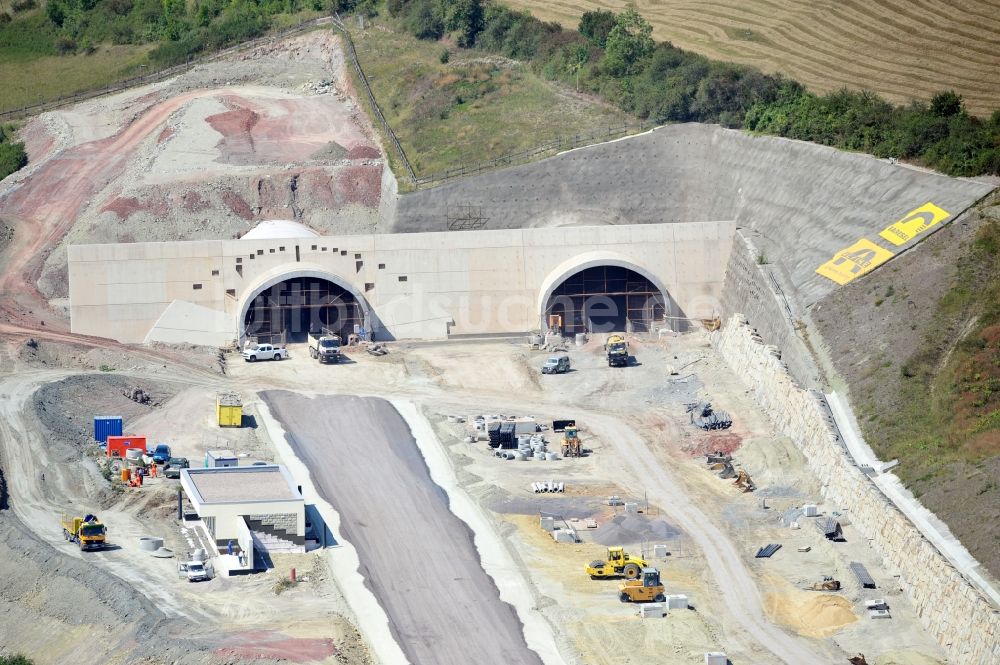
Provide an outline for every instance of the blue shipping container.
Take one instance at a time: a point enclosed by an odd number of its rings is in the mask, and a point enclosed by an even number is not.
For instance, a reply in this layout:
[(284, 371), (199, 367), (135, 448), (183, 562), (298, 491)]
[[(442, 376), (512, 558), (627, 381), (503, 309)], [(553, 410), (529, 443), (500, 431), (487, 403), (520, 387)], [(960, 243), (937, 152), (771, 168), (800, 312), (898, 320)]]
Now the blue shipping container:
[(96, 441), (106, 444), (108, 436), (122, 436), (123, 432), (123, 418), (120, 416), (94, 416), (94, 437)]

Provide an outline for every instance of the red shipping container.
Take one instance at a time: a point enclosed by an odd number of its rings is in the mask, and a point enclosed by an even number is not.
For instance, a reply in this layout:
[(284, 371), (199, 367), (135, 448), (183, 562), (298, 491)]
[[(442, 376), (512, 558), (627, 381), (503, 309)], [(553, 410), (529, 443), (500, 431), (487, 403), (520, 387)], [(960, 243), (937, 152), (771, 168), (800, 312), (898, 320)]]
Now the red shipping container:
[(136, 436), (108, 436), (107, 445), (107, 456), (125, 458), (127, 449), (140, 449), (145, 453), (147, 449), (147, 436)]

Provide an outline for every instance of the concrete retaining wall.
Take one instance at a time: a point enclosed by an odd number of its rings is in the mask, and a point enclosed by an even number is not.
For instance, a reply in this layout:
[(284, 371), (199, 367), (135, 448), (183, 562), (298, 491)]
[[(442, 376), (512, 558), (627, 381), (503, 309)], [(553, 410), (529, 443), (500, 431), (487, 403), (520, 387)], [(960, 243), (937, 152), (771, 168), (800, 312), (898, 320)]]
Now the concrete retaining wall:
[(965, 665), (985, 665), (1000, 662), (1000, 614), (881, 493), (851, 460), (833, 424), (823, 395), (804, 389), (792, 378), (783, 364), (740, 314), (735, 314), (712, 339), (713, 345), (735, 372), (742, 377), (777, 429), (791, 438), (806, 456), (810, 469), (821, 481), (826, 499), (847, 511), (852, 523), (868, 538), (888, 569), (899, 574), (899, 582), (914, 606), (923, 624), (944, 648), (953, 662)]
[(815, 273), (816, 268), (863, 236), (877, 241), (879, 231), (931, 200), (955, 216), (993, 189), (992, 184), (953, 178), (889, 163), (875, 157), (782, 138), (750, 135), (712, 125), (694, 123), (665, 126), (649, 133), (566, 152), (538, 162), (497, 171), (400, 196), (393, 232), (446, 231), (449, 217), (468, 205), (485, 219), (486, 229), (551, 226), (690, 222), (729, 219), (760, 234), (756, 241), (773, 263), (782, 265), (790, 280), (782, 284), (789, 296), (808, 306), (837, 287), (833, 282)]
[(724, 321), (739, 312), (761, 336), (780, 350), (781, 358), (794, 378), (801, 384), (811, 389), (820, 386), (819, 373), (808, 349), (795, 328), (795, 322), (798, 316), (795, 303), (786, 298), (778, 286), (776, 271), (780, 268), (768, 262), (761, 264), (760, 259), (768, 260), (750, 238), (752, 231), (741, 229), (736, 232), (723, 286), (722, 315)]

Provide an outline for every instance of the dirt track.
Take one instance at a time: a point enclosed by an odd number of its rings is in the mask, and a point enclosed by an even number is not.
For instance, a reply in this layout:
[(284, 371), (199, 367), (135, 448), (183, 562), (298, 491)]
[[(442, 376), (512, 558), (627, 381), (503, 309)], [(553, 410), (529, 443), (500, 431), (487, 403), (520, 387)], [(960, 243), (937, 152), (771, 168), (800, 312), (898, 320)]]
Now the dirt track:
[(362, 563), (361, 572), (387, 612), (395, 638), (413, 664), (541, 664), (540, 658), (526, 646), (520, 622), (512, 606), (500, 601), (494, 581), (481, 569), (470, 529), (450, 512), (446, 494), (433, 481), (406, 423), (389, 403), (380, 399), (340, 396), (309, 398), (285, 391), (268, 391), (261, 394), (273, 413), (284, 425), (291, 446), (310, 469), (319, 493), (341, 514), (343, 536), (358, 550)]

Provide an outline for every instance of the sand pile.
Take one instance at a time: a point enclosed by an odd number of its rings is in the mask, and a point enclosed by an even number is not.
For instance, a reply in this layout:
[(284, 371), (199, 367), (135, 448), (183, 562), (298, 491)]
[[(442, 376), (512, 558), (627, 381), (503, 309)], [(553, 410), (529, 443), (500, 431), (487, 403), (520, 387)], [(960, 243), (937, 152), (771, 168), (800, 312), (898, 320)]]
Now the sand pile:
[(677, 536), (681, 533), (677, 528), (663, 520), (650, 518), (644, 515), (619, 515), (604, 523), (597, 529), (592, 531), (594, 541), (604, 545), (610, 546), (640, 543), (646, 541), (667, 540)]
[(853, 614), (851, 603), (843, 597), (817, 592), (798, 592), (790, 594), (767, 594), (765, 601), (765, 610), (776, 621), (807, 637), (822, 638), (834, 634), (847, 625), (855, 622), (858, 618)]

